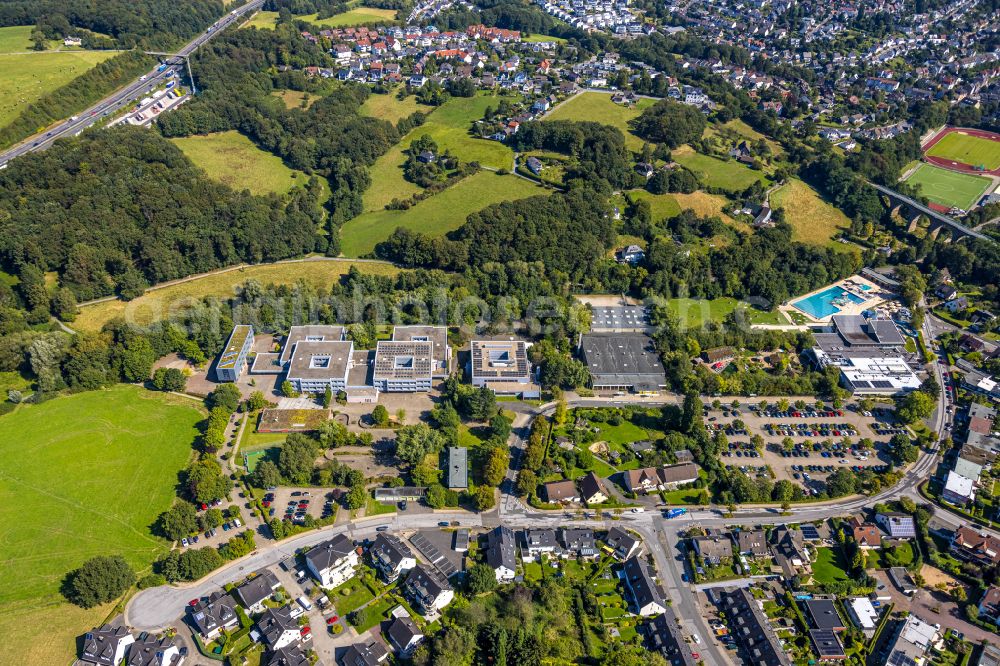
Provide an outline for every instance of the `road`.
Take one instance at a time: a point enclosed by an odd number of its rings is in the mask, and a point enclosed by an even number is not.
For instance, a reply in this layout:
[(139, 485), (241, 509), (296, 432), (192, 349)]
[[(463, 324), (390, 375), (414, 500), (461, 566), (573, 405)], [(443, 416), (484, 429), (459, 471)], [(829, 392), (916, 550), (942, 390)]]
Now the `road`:
[[(58, 139), (76, 135), (95, 124), (102, 122), (166, 81), (168, 74), (183, 63), (181, 57), (171, 57), (166, 61), (169, 66), (162, 73), (154, 69), (144, 75), (144, 80), (140, 79), (122, 88), (70, 119), (62, 122), (55, 127), (31, 137), (10, 149), (0, 154), (0, 166), (4, 165), (11, 159), (32, 152), (48, 148)], [(238, 21), (249, 12), (255, 11), (263, 5), (264, 0), (252, 0), (236, 9), (230, 11), (206, 31), (199, 34), (177, 52), (177, 56), (187, 56), (227, 27)]]

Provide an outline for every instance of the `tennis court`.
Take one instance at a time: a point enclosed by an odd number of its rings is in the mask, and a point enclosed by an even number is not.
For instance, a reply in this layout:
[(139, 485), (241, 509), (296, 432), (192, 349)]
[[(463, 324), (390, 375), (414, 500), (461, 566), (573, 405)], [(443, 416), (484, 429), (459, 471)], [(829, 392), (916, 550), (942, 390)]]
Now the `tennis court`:
[(932, 202), (948, 207), (954, 207), (969, 211), (993, 183), (989, 178), (958, 173), (927, 164), (921, 164), (905, 182), (919, 188), (920, 192)]

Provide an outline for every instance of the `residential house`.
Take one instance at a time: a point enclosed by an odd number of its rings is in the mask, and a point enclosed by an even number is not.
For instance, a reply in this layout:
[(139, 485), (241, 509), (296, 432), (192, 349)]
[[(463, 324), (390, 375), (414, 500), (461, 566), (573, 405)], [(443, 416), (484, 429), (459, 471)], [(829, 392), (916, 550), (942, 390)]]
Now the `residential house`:
[(853, 527), (853, 538), (861, 550), (876, 549), (881, 547), (881, 533), (875, 524), (868, 523), (862, 523)]
[(514, 532), (506, 526), (498, 526), (486, 534), (485, 558), (487, 564), (494, 570), (498, 584), (512, 582), (516, 574), (516, 546)]
[(846, 631), (846, 626), (840, 616), (833, 599), (811, 599), (803, 602), (806, 608), (807, 614), (810, 619), (812, 626), (818, 629), (839, 632)]
[(958, 293), (955, 287), (949, 284), (940, 284), (935, 291), (935, 296), (945, 301), (951, 301), (957, 297)]
[(800, 530), (790, 529), (782, 525), (773, 529), (771, 533), (771, 545), (776, 561), (786, 578), (791, 578), (801, 573), (811, 573), (809, 550), (805, 544), (805, 540)]
[(644, 260), (645, 256), (645, 250), (643, 250), (641, 246), (633, 244), (621, 249), (617, 253), (617, 261), (620, 263), (637, 264)]
[(695, 666), (698, 662), (693, 656), (691, 648), (687, 643), (682, 630), (672, 609), (668, 607), (664, 612), (640, 627), (645, 637), (645, 644), (651, 650), (658, 652), (673, 666)]
[(312, 662), (298, 645), (291, 645), (271, 653), (261, 662), (262, 666), (312, 666)]
[(336, 587), (347, 581), (355, 575), (355, 570), (359, 563), (357, 550), (352, 541), (344, 535), (340, 534), (325, 542), (320, 543), (305, 553), (304, 557), (307, 569), (319, 582), (320, 586), (328, 589)]
[(690, 540), (695, 551), (707, 565), (717, 566), (724, 561), (732, 559), (733, 554), (732, 545), (732, 541), (728, 533), (714, 533), (709, 535), (694, 537)]
[(916, 537), (916, 529), (913, 517), (903, 513), (893, 512), (891, 513), (878, 513), (876, 516), (876, 523), (880, 526), (894, 539), (912, 539)]
[(941, 499), (956, 505), (963, 506), (967, 504), (975, 499), (975, 484), (974, 480), (964, 476), (953, 470), (948, 472), (943, 490), (941, 494)]
[(464, 490), (468, 488), (468, 449), (461, 447), (448, 447), (446, 454), (446, 487), (452, 490)]
[(923, 664), (926, 656), (932, 646), (937, 643), (940, 638), (937, 627), (926, 622), (914, 614), (910, 614), (906, 619), (888, 650), (888, 654), (885, 664)]
[(341, 656), (339, 660), (342, 666), (376, 666), (387, 661), (389, 657), (388, 649), (379, 641), (372, 638), (366, 642), (353, 644), (348, 647)]
[(648, 564), (638, 557), (633, 556), (624, 563), (620, 576), (625, 585), (631, 609), (635, 613), (641, 616), (648, 616), (663, 613), (666, 608), (664, 596), (650, 574)]
[(878, 619), (879, 613), (875, 608), (871, 600), (866, 597), (858, 597), (844, 600), (844, 605), (853, 624), (860, 629), (869, 640), (874, 636), (878, 623)]
[(417, 611), (426, 616), (435, 616), (454, 599), (454, 591), (450, 584), (436, 570), (429, 566), (418, 563), (410, 572), (404, 584), (404, 593)]
[(591, 471), (580, 480), (580, 498), (589, 506), (602, 503), (608, 501), (611, 496), (603, 481), (595, 473)]
[(637, 554), (641, 546), (641, 541), (628, 533), (624, 530), (618, 527), (612, 527), (608, 532), (604, 540), (612, 550), (614, 555), (618, 560), (623, 561), (628, 559)]
[(234, 592), (234, 596), (249, 613), (259, 613), (264, 611), (264, 601), (270, 598), (275, 590), (280, 587), (280, 583), (276, 576), (273, 572), (266, 570), (258, 575), (239, 586)]
[(557, 553), (559, 548), (555, 530), (549, 529), (530, 529), (521, 531), (521, 556), (523, 561), (530, 562), (543, 555), (551, 556)]
[(545, 483), (543, 486), (543, 496), (548, 503), (563, 503), (580, 502), (580, 497), (575, 482), (571, 480), (564, 480)]
[(979, 619), (991, 622), (995, 624), (1000, 624), (1000, 587), (990, 586), (983, 594), (978, 606), (979, 612)]
[(719, 363), (726, 363), (735, 359), (737, 352), (733, 347), (727, 346), (708, 349), (702, 352), (701, 357), (704, 362), (713, 365)]
[(369, 549), (369, 556), (374, 567), (385, 582), (391, 583), (410, 570), (416, 565), (416, 559), (411, 549), (396, 536), (384, 533), (379, 533)]
[(184, 656), (180, 654), (180, 649), (173, 638), (165, 636), (161, 638), (149, 633), (143, 632), (135, 642), (128, 648), (128, 658), (124, 666), (179, 666), (184, 660)]
[(86, 663), (102, 666), (118, 666), (124, 658), (128, 647), (134, 643), (134, 638), (125, 626), (118, 626), (104, 625), (88, 632), (84, 635), (83, 648), (80, 659)]
[(970, 304), (967, 297), (962, 296), (960, 297), (954, 298), (944, 303), (943, 307), (951, 313), (963, 312), (969, 308)]
[(543, 168), (543, 163), (537, 158), (533, 156), (527, 158), (526, 163), (527, 168), (536, 176), (542, 172)]
[(395, 649), (401, 658), (409, 658), (425, 637), (424, 635), (410, 617), (405, 615), (398, 615), (392, 620), (385, 632), (389, 640), (390, 645)]
[(1000, 540), (985, 533), (979, 533), (969, 527), (961, 526), (955, 532), (952, 538), (950, 548), (951, 553), (960, 559), (985, 566), (989, 566), (1000, 563)]
[(719, 607), (725, 614), (730, 635), (740, 646), (750, 662), (756, 666), (790, 666), (792, 662), (784, 651), (767, 617), (762, 611), (759, 603), (747, 589), (739, 588), (732, 590), (725, 590), (719, 597)]
[(734, 535), (739, 553), (753, 557), (767, 557), (769, 553), (764, 530), (758, 529), (750, 530), (738, 530)]
[(700, 468), (695, 463), (683, 463), (659, 468), (643, 468), (624, 471), (622, 475), (626, 490), (631, 493), (646, 494), (659, 490), (673, 489), (682, 484), (695, 482), (699, 477)]
[(564, 556), (573, 556), (586, 559), (595, 558), (601, 554), (593, 530), (584, 528), (563, 528), (558, 531), (558, 538), (563, 550)]
[(898, 589), (906, 595), (914, 595), (919, 588), (907, 569), (906, 568), (897, 566), (888, 568), (889, 577)]
[(197, 604), (189, 607), (190, 618), (192, 623), (204, 640), (209, 641), (214, 640), (221, 632), (237, 625), (238, 619), (235, 599), (230, 595), (218, 591), (213, 593), (205, 600), (199, 600)]
[(255, 624), (256, 631), (261, 636), (260, 640), (271, 650), (278, 650), (297, 642), (301, 640), (302, 636), (296, 617), (293, 617), (293, 606), (287, 605), (277, 608), (268, 608), (257, 620)]

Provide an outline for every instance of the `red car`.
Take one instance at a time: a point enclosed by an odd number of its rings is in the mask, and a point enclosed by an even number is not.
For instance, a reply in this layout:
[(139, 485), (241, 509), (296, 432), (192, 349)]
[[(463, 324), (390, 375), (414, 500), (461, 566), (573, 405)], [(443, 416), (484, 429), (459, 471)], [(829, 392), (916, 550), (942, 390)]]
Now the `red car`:
[(199, 599), (191, 599), (193, 600), (189, 601), (189, 606), (193, 607), (198, 605), (199, 601)]
[(326, 620), (328, 625), (332, 625), (338, 622), (339, 620), (339, 616), (335, 615), (334, 615)]

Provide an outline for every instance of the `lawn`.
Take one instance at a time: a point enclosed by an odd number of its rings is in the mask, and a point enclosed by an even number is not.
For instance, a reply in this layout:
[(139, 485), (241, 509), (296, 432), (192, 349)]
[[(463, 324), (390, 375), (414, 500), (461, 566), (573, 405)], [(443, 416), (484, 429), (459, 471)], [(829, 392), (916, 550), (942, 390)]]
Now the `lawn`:
[(341, 229), (341, 244), (343, 256), (352, 257), (365, 256), (373, 251), (377, 243), (388, 238), (397, 227), (402, 227), (434, 236), (442, 235), (461, 226), (470, 214), (498, 202), (515, 200), (546, 193), (544, 189), (527, 180), (511, 175), (500, 175), (487, 171), (481, 171), (403, 211), (393, 210), (378, 210), (365, 213), (345, 223)]
[(4, 54), (28, 51), (33, 50), (33, 44), (29, 38), (35, 26), (12, 26), (0, 28), (0, 53)]
[(849, 576), (845, 570), (845, 564), (842, 553), (838, 549), (830, 548), (818, 548), (816, 561), (812, 565), (814, 581), (819, 584), (830, 583), (849, 580)]
[[(801, 180), (793, 178), (771, 194), (770, 203), (773, 208), (784, 208), (786, 221), (793, 227), (793, 239), (799, 241), (816, 245), (827, 245), (845, 229), (850, 228), (850, 220), (842, 211), (826, 201), (812, 188)], [(848, 247), (841, 243), (834, 243), (832, 247)]]
[(645, 190), (628, 190), (627, 195), (632, 202), (643, 200), (649, 201), (651, 215), (654, 221), (658, 221), (676, 216), (680, 213), (682, 209), (675, 196), (670, 194), (653, 194)]
[[(714, 299), (698, 299), (680, 298), (668, 299), (666, 303), (671, 312), (679, 318), (682, 326), (686, 328), (697, 328), (709, 321), (721, 322), (732, 312), (737, 309), (740, 302), (734, 298), (725, 297)], [(747, 306), (751, 323), (768, 324), (789, 324), (778, 311), (768, 312)]]
[(303, 101), (305, 104), (304, 108), (308, 108), (320, 98), (320, 96), (307, 92), (291, 90), (277, 90), (272, 93), (272, 95), (282, 100), (287, 109), (303, 108)]
[(545, 116), (544, 120), (593, 121), (616, 127), (625, 135), (626, 146), (632, 151), (640, 151), (645, 141), (631, 132), (629, 121), (639, 116), (642, 110), (655, 104), (656, 100), (643, 98), (639, 99), (634, 108), (612, 102), (610, 94), (589, 91), (580, 93), (560, 104)]
[[(98, 64), (116, 55), (115, 51), (67, 51), (63, 52), (48, 52), (5, 54), (0, 55), (0, 88), (4, 93), (0, 98), (0, 127), (10, 124), (25, 107), (83, 74)], [(12, 46), (13, 39), (8, 32), (0, 40), (8, 47)]]
[(960, 173), (941, 168), (928, 164), (921, 164), (905, 182), (918, 188), (922, 194), (932, 202), (949, 207), (955, 207), (965, 210), (971, 208), (993, 183), (989, 178)]
[(118, 386), (110, 390), (88, 392), (55, 399), (36, 406), (24, 406), (0, 419), (0, 442), (4, 442), (0, 464), (0, 522), (4, 527), (0, 576), (0, 631), (12, 640), (6, 647), (10, 663), (68, 663), (74, 659), (75, 637), (103, 618), (107, 608), (84, 611), (65, 603), (57, 590), (64, 575), (87, 559), (98, 554), (122, 554), (137, 571), (144, 571), (166, 549), (167, 543), (151, 534), (149, 527), (174, 498), (178, 473), (190, 458), (202, 411), (186, 399), (147, 392), (133, 386)]
[(927, 151), (927, 155), (940, 158), (951, 160), (975, 167), (982, 166), (991, 171), (1000, 167), (1000, 142), (957, 132), (952, 132), (945, 136)]
[(279, 157), (260, 149), (247, 137), (235, 130), (171, 139), (194, 164), (204, 170), (210, 178), (224, 184), (237, 191), (247, 189), (253, 194), (260, 195), (271, 193), (284, 194), (298, 184), (304, 185), (307, 180), (305, 175), (286, 166)]
[(559, 44), (564, 44), (568, 41), (563, 38), (542, 34), (533, 34), (526, 36), (522, 35), (522, 42), (529, 43), (553, 42)]
[(369, 171), (372, 183), (364, 195), (364, 211), (384, 211), (384, 206), (395, 198), (404, 199), (422, 190), (419, 186), (405, 180), (402, 167), (405, 162), (404, 152), (413, 140), (424, 135), (430, 135), (438, 146), (439, 151), (449, 150), (461, 160), (468, 162), (474, 161), (488, 167), (510, 169), (513, 165), (513, 153), (510, 148), (499, 142), (472, 136), (469, 132), (473, 122), (482, 118), (487, 107), (498, 105), (498, 99), (490, 94), (481, 94), (473, 98), (454, 97), (433, 111), (422, 126), (414, 128), (396, 145), (378, 159)]
[(386, 618), (388, 612), (398, 604), (392, 595), (387, 594), (382, 597), (374, 601), (349, 619), (351, 623), (359, 634), (361, 634), (378, 625), (382, 620)]
[(346, 12), (322, 19), (317, 19), (317, 14), (304, 15), (296, 18), (323, 27), (343, 27), (367, 24), (386, 24), (396, 20), (397, 10), (368, 7), (360, 5)]
[(401, 119), (405, 118), (418, 111), (429, 113), (434, 110), (434, 107), (418, 103), (416, 95), (409, 95), (401, 100), (397, 98), (395, 89), (386, 94), (371, 94), (362, 105), (360, 110), (363, 115), (382, 119), (395, 124)]
[(697, 505), (701, 504), (703, 499), (706, 499), (707, 491), (704, 489), (677, 489), (679, 490), (668, 491), (663, 493), (663, 501), (669, 505)]
[(734, 192), (741, 192), (754, 183), (758, 181), (769, 184), (764, 172), (754, 170), (734, 160), (724, 160), (696, 152), (688, 146), (683, 146), (671, 152), (673, 159), (696, 174), (701, 182), (706, 186), (725, 189)]
[(326, 594), (333, 604), (337, 614), (344, 616), (355, 610), (374, 599), (374, 595), (359, 577), (354, 577)]
[(276, 25), (278, 17), (278, 12), (274, 11), (258, 11), (253, 16), (243, 27), (253, 27), (263, 29), (273, 29)]
[(649, 438), (649, 433), (642, 428), (628, 421), (623, 420), (621, 424), (615, 425), (595, 422), (591, 424), (600, 431), (596, 433), (597, 441), (603, 440), (611, 444), (623, 445)]
[(76, 330), (97, 331), (114, 318), (123, 317), (139, 325), (145, 325), (163, 319), (181, 304), (209, 296), (225, 298), (234, 296), (236, 288), (251, 278), (263, 284), (294, 284), (301, 280), (325, 291), (354, 265), (364, 274), (391, 275), (399, 271), (391, 264), (379, 262), (358, 263), (342, 260), (319, 259), (314, 260), (296, 260), (235, 268), (222, 272), (210, 274), (148, 291), (142, 296), (127, 303), (119, 300), (110, 300), (83, 307), (73, 325)]
[(718, 134), (721, 129), (730, 130), (750, 141), (764, 139), (770, 148), (773, 155), (779, 155), (784, 152), (780, 144), (761, 133), (755, 130), (742, 120), (738, 119), (734, 119), (720, 125), (716, 124), (709, 124), (706, 128), (704, 136), (712, 136)]

